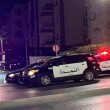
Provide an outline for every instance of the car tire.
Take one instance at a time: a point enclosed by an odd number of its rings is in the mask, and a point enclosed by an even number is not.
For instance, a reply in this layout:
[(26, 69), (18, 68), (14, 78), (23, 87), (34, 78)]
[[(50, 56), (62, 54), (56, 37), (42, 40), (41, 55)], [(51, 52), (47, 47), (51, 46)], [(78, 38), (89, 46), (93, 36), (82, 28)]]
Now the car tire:
[(40, 76), (39, 81), (39, 85), (42, 86), (47, 86), (51, 84), (51, 79), (49, 75), (45, 74), (45, 75)]
[(86, 70), (84, 73), (84, 80), (87, 81), (92, 81), (94, 79), (94, 75), (93, 71), (89, 70)]

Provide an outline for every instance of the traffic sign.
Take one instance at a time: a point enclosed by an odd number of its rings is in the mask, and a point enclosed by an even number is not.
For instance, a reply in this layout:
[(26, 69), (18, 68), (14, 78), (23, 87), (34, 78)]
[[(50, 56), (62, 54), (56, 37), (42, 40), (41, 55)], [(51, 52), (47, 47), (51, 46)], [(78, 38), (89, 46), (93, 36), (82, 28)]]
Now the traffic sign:
[(57, 53), (60, 49), (59, 45), (55, 44), (55, 46), (54, 44), (52, 48), (53, 50), (53, 51)]

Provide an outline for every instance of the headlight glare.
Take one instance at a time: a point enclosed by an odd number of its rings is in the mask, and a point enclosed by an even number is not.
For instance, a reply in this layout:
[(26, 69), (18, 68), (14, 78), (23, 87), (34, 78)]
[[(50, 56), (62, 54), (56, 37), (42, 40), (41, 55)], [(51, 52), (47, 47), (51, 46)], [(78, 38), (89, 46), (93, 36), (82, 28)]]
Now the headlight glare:
[(29, 76), (31, 76), (35, 74), (35, 73), (39, 71), (40, 70), (30, 70), (28, 73)]
[(12, 78), (14, 77), (14, 74), (9, 74), (9, 77)]

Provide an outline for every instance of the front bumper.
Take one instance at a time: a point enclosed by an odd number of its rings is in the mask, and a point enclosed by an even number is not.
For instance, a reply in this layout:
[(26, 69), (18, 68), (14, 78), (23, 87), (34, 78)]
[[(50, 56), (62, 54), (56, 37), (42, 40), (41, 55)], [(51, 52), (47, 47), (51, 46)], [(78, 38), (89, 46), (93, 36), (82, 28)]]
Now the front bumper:
[(8, 77), (5, 79), (6, 83), (17, 83), (17, 79), (19, 79), (17, 77), (13, 77), (13, 78)]
[(8, 83), (18, 83), (19, 77), (19, 75), (15, 75), (14, 77), (10, 77), (7, 75), (5, 79), (5, 82)]
[(37, 80), (36, 76), (30, 76), (32, 77), (28, 76), (20, 76), (19, 79), (19, 84), (24, 85), (31, 85), (29, 84), (34, 85), (36, 85), (38, 82), (38, 78)]

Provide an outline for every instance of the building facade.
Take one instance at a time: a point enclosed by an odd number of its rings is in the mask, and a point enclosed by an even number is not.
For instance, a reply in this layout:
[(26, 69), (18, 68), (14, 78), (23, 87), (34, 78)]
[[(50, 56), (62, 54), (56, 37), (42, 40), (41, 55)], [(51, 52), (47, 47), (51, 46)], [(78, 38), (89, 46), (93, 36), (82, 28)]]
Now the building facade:
[[(4, 20), (3, 20), (5, 24), (3, 24), (1, 30), (5, 32), (6, 30), (7, 36), (8, 38), (12, 40), (12, 41), (15, 45), (17, 49), (18, 53), (22, 53), (18, 56), (23, 55), (24, 57), (29, 56), (44, 56), (55, 55), (55, 51), (53, 53), (52, 46), (56, 44), (60, 46), (60, 51), (63, 51), (68, 49), (74, 46), (83, 44), (86, 42), (87, 38), (87, 25), (86, 21), (87, 21), (86, 13), (86, 9), (84, 5), (84, 0), (76, 0), (78, 1), (70, 0), (60, 0), (27, 0), (23, 3), (19, 2), (14, 5), (10, 12), (6, 16)], [(4, 25), (6, 27), (5, 31), (3, 29)]]
[[(34, 50), (37, 51), (38, 55), (55, 55), (55, 54), (52, 49), (52, 46), (55, 44), (59, 45), (61, 51), (63, 51), (72, 47), (76, 45), (80, 45), (85, 43), (86, 41), (86, 26), (84, 22), (85, 22), (85, 13), (84, 0), (76, 0), (78, 1), (69, 0), (69, 3), (68, 0), (33, 0), (34, 5), (34, 9), (35, 11), (33, 13), (35, 12), (36, 13), (34, 17), (35, 19), (36, 28), (34, 28), (36, 32), (35, 36), (37, 36), (37, 48), (39, 48)], [(30, 1), (32, 4), (32, 0)], [(35, 14), (31, 14), (33, 15)]]
[(91, 42), (92, 43), (96, 43), (109, 42), (110, 40), (110, 13), (109, 15), (110, 7), (110, 1), (108, 0), (85, 0), (85, 6), (87, 7), (88, 15), (88, 36)]

